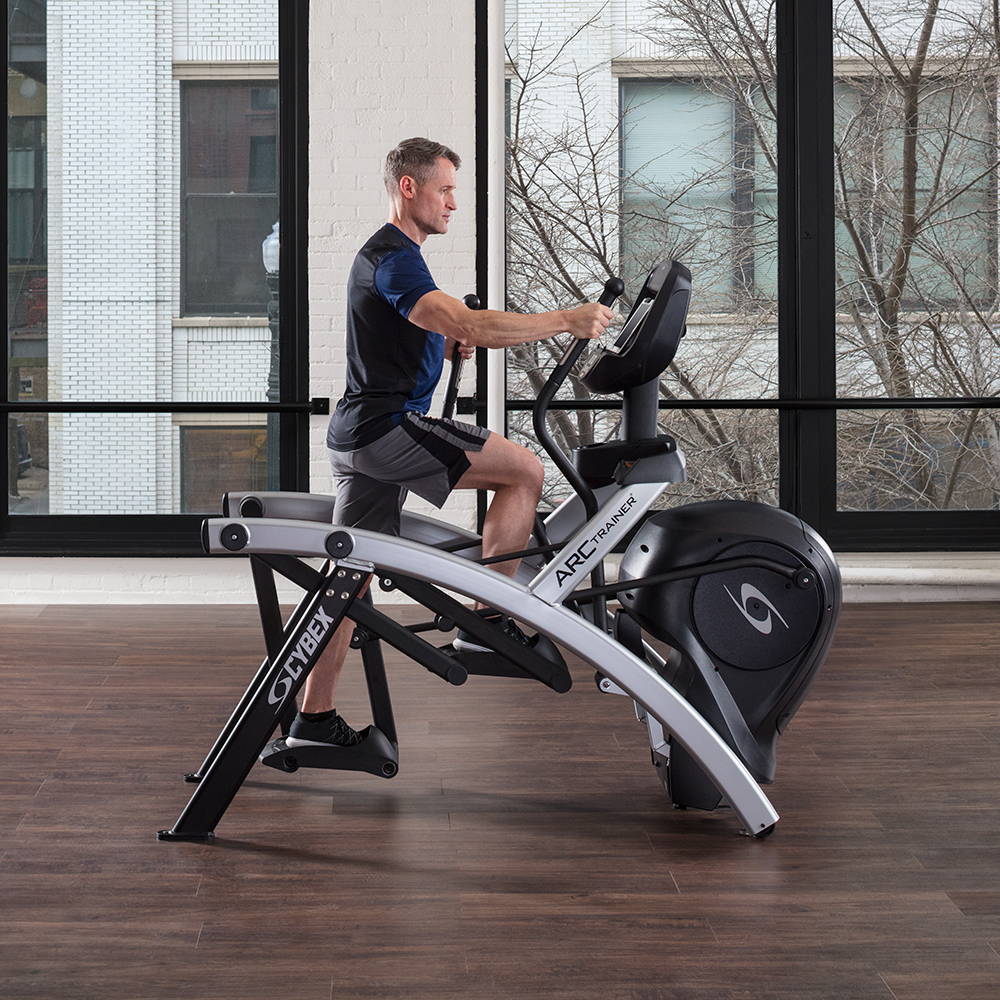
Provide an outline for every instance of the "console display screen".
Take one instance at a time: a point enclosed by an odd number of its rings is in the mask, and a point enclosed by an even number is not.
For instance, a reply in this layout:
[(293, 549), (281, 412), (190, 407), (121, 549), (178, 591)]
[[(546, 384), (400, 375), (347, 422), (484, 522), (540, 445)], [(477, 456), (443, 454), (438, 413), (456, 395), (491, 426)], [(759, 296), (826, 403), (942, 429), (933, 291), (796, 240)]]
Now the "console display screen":
[(653, 303), (655, 298), (646, 298), (639, 303), (625, 324), (615, 342), (605, 349), (612, 353), (620, 355), (630, 347)]

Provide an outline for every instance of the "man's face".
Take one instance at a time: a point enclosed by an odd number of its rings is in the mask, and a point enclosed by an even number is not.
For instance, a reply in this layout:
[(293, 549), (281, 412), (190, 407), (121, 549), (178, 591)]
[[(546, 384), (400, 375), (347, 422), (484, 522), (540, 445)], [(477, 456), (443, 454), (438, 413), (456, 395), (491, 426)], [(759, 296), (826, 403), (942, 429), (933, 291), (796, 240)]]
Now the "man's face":
[(425, 183), (411, 185), (412, 198), (407, 199), (409, 214), (421, 231), (428, 235), (446, 233), (452, 213), (458, 209), (455, 198), (456, 178), (456, 168), (448, 158), (440, 157)]

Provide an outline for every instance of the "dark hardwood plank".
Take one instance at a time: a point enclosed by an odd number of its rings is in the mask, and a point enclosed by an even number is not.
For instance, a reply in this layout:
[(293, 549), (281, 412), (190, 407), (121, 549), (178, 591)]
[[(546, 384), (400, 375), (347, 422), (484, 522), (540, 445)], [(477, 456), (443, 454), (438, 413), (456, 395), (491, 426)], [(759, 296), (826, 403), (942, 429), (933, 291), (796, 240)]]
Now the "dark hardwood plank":
[[(391, 781), (351, 773), (254, 770), (209, 844), (158, 844), (153, 831), (171, 823), (192, 790), (180, 776), (198, 765), (264, 653), (253, 607), (2, 607), (4, 696), (0, 717), (7, 766), (0, 782), (0, 997), (174, 1000), (178, 997), (418, 1000), (768, 1000), (944, 1000), (1000, 997), (1000, 608), (992, 604), (847, 606), (830, 659), (780, 747), (778, 780), (769, 792), (783, 817), (775, 836), (761, 843), (736, 837), (730, 815), (670, 811), (657, 785), (629, 701), (597, 693), (588, 668), (572, 663), (577, 686), (565, 697), (528, 683), (476, 677), (456, 690), (392, 653), (386, 657), (402, 743), (400, 776)], [(351, 667), (337, 707), (361, 724), (368, 711), (363, 681)], [(394, 609), (403, 621), (421, 617), (411, 609)]]

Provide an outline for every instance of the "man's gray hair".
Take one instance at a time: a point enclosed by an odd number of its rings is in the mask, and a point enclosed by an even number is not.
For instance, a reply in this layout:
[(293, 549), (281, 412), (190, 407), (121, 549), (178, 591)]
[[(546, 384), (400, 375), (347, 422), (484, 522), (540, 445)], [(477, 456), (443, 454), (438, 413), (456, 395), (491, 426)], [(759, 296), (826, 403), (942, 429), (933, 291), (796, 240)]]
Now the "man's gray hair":
[(414, 137), (402, 141), (387, 154), (384, 172), (384, 182), (389, 195), (393, 196), (398, 189), (400, 179), (404, 176), (411, 176), (419, 185), (426, 183), (439, 158), (447, 158), (458, 169), (461, 165), (460, 156), (447, 146), (423, 137)]

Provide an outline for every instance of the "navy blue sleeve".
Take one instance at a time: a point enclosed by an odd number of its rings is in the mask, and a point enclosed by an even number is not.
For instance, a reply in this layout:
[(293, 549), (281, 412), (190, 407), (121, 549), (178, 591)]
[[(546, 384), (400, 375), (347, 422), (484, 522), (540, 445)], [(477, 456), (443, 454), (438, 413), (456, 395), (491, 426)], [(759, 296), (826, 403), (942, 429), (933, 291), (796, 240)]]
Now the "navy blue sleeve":
[(418, 300), (429, 291), (438, 289), (421, 255), (406, 249), (399, 249), (387, 254), (378, 264), (375, 274), (375, 286), (378, 294), (404, 318), (408, 318), (409, 313)]

